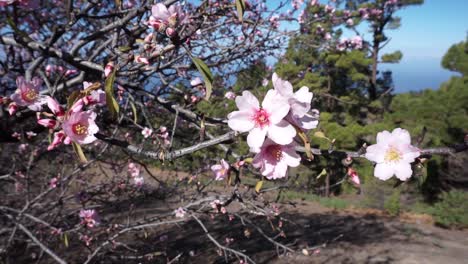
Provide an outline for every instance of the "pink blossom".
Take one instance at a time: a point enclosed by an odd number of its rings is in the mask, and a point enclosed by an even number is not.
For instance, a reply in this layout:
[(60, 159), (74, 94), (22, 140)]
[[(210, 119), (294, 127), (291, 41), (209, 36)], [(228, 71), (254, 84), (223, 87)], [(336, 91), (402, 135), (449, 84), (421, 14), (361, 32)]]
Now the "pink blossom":
[(139, 177), (140, 173), (140, 168), (134, 163), (132, 162), (128, 164), (128, 172), (129, 172), (131, 177), (136, 178), (134, 177)]
[(54, 137), (52, 143), (48, 146), (47, 150), (49, 151), (55, 148), (63, 142), (66, 137), (66, 136), (62, 129), (61, 131), (56, 132), (54, 133)]
[(175, 215), (177, 218), (181, 218), (185, 217), (186, 211), (181, 207), (177, 208), (179, 209), (174, 210)]
[(382, 180), (387, 180), (394, 175), (401, 180), (404, 181), (410, 178), (412, 174), (411, 164), (420, 154), (420, 150), (417, 148), (411, 145), (411, 139), (408, 131), (400, 128), (396, 128), (391, 133), (387, 131), (379, 132), (377, 135), (377, 143), (367, 147), (365, 157), (369, 160), (377, 163), (374, 172), (374, 176)]
[(109, 62), (105, 65), (104, 72), (105, 77), (107, 77), (111, 74), (114, 69), (114, 64), (113, 62)]
[(229, 172), (230, 166), (224, 159), (221, 159), (220, 164), (216, 164), (211, 166), (211, 170), (214, 172), (215, 176), (215, 180), (219, 181), (225, 179)]
[(350, 18), (346, 20), (346, 24), (349, 26), (353, 26), (354, 24), (354, 23), (353, 19)]
[(148, 58), (138, 55), (136, 55), (135, 58), (135, 62), (140, 63), (142, 63), (148, 65), (150, 64)]
[(133, 178), (134, 184), (138, 187), (139, 187), (143, 186), (144, 182), (144, 178), (142, 176), (138, 176)]
[(298, 91), (294, 93), (291, 83), (278, 77), (277, 73), (273, 73), (272, 80), (275, 91), (276, 91), (282, 96), (284, 100), (286, 100), (290, 107), (290, 114), (295, 116), (300, 117), (304, 116), (310, 109), (311, 105), (311, 101), (313, 96), (312, 92), (309, 92), (309, 88), (305, 86), (301, 87)]
[(90, 228), (92, 228), (98, 224), (98, 219), (96, 211), (92, 209), (89, 210), (81, 209), (79, 215), (79, 216), (81, 219), (81, 220), (80, 224), (84, 225)]
[(42, 84), (42, 80), (36, 77), (33, 78), (32, 82), (26, 81), (23, 76), (19, 76), (16, 80), (17, 85), (18, 89), (10, 97), (10, 99), (15, 102), (19, 106), (26, 106), (30, 109), (34, 111), (39, 111), (42, 109), (42, 105), (46, 103), (45, 97), (40, 95), (40, 87)]
[(58, 179), (59, 178), (56, 177), (52, 178), (49, 182), (49, 187), (51, 188), (55, 188), (57, 187)]
[(242, 96), (237, 96), (235, 100), (239, 111), (231, 112), (228, 116), (228, 124), (231, 129), (241, 132), (249, 132), (247, 138), (247, 142), (252, 152), (258, 152), (264, 141), (266, 135), (275, 142), (279, 144), (287, 144), (291, 143), (296, 134), (296, 129), (287, 122), (283, 120), (290, 110), (290, 106), (276, 90), (269, 90), (264, 99), (261, 108), (256, 97), (248, 91), (244, 91)]
[(276, 179), (285, 177), (287, 172), (288, 167), (295, 167), (299, 166), (301, 158), (294, 150), (295, 144), (293, 143), (286, 145), (279, 145), (267, 138), (260, 149), (259, 153), (255, 155), (252, 164), (255, 168), (259, 168), (262, 175), (269, 179)]
[(87, 105), (95, 105), (102, 106), (106, 104), (106, 96), (105, 92), (101, 89), (97, 89), (99, 90), (94, 90), (89, 93), (91, 94), (83, 98), (83, 102)]
[(360, 36), (356, 36), (354, 37), (350, 40), (350, 44), (351, 44), (353, 48), (358, 49), (362, 49), (363, 45), (363, 41), (361, 37)]
[(269, 81), (268, 79), (264, 78), (262, 81), (262, 86), (266, 87), (268, 85)]
[(142, 131), (143, 132), (141, 132), (145, 139), (146, 138), (147, 138), (151, 136), (153, 132), (153, 130), (149, 128), (145, 127)]
[(234, 100), (236, 98), (236, 94), (231, 91), (229, 91), (225, 93), (225, 98), (226, 98), (230, 100)]
[(152, 27), (156, 30), (160, 32), (164, 32), (167, 26), (173, 27), (177, 27), (177, 25), (181, 24), (186, 22), (186, 16), (179, 4), (174, 4), (167, 8), (163, 3), (158, 3), (152, 6), (152, 14), (149, 21), (148, 20), (148, 25)]
[(95, 125), (96, 113), (90, 110), (86, 111), (80, 111), (82, 110), (76, 112), (72, 111), (69, 117), (63, 122), (62, 127), (64, 132), (70, 140), (78, 144), (88, 144), (93, 142), (97, 139), (94, 135), (100, 130), (96, 124)]

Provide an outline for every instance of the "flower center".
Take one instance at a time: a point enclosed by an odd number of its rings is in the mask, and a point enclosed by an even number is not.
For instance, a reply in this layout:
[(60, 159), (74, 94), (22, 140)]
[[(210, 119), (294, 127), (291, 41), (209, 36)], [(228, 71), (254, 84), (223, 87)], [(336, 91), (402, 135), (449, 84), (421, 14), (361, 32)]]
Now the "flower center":
[(73, 132), (78, 135), (82, 135), (86, 133), (87, 133), (88, 126), (87, 128), (87, 126), (80, 123), (77, 123), (72, 126), (72, 128)]
[(258, 109), (260, 110), (257, 110), (254, 116), (254, 120), (256, 124), (257, 127), (261, 127), (262, 128), (269, 125), (270, 121), (269, 120), (269, 116), (268, 112), (263, 109)]
[(280, 145), (270, 145), (267, 150), (267, 151), (276, 161), (280, 161), (282, 158), (282, 149)]
[(37, 92), (36, 91), (32, 89), (28, 89), (28, 90), (22, 93), (21, 95), (22, 99), (28, 102), (33, 102), (38, 96)]
[(385, 161), (390, 162), (396, 162), (400, 160), (401, 158), (401, 154), (396, 148), (392, 147), (390, 147), (387, 151), (385, 155)]

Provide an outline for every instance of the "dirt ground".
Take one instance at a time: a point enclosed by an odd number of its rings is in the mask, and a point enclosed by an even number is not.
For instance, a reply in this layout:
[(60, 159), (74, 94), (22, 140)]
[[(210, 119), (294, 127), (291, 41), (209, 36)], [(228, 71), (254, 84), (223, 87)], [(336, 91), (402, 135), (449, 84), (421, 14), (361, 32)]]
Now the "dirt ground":
[[(202, 219), (211, 235), (224, 245), (227, 238), (231, 240), (229, 246), (248, 255), (257, 263), (364, 263), (441, 264), (468, 263), (468, 230), (449, 230), (434, 226), (432, 219), (429, 215), (404, 214), (398, 217), (391, 217), (378, 210), (362, 209), (332, 210), (312, 201), (293, 201), (287, 204), (280, 204), (284, 236), (279, 236), (277, 230), (273, 230), (272, 226), (278, 226), (278, 219), (267, 220), (264, 216), (248, 217), (254, 222), (269, 236), (296, 251), (286, 254), (269, 242), (252, 226), (237, 219), (230, 221), (227, 215), (218, 215)], [(101, 259), (95, 263), (169, 263), (234, 263), (240, 263), (237, 258), (225, 258), (208, 238), (198, 224), (192, 220), (176, 226), (172, 226), (167, 229), (158, 229), (129, 239), (136, 241), (134, 246), (139, 249), (138, 255), (146, 254), (147, 258), (129, 259), (124, 260), (111, 256)], [(170, 210), (176, 206), (165, 203), (163, 210)], [(180, 173), (171, 177), (188, 177), (188, 174)], [(161, 170), (152, 172), (161, 176)]]

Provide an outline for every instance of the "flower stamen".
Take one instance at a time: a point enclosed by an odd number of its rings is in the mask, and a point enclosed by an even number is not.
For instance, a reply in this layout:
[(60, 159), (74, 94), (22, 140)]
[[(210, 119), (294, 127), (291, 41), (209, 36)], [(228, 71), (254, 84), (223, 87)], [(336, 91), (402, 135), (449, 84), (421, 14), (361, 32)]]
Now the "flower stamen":
[(80, 123), (77, 123), (72, 126), (72, 128), (73, 132), (78, 135), (82, 135), (86, 133), (87, 133), (88, 128), (87, 126)]

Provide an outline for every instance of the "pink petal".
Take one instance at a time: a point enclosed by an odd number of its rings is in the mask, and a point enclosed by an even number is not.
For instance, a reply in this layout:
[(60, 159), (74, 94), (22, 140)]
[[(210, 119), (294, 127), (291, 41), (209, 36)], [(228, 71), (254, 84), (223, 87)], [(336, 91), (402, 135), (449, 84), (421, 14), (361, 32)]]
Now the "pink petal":
[(259, 106), (259, 102), (255, 96), (250, 92), (248, 91), (244, 91), (241, 96), (237, 96), (235, 100), (237, 106), (240, 111), (248, 111), (250, 112), (260, 108)]
[(276, 124), (280, 122), (288, 113), (290, 109), (289, 105), (282, 96), (278, 94), (275, 90), (269, 90), (266, 95), (262, 103), (262, 106), (270, 115), (269, 119), (272, 124)]
[(374, 172), (374, 176), (384, 181), (389, 179), (393, 176), (394, 172), (394, 168), (390, 165), (386, 163), (378, 163), (375, 167)]
[(397, 128), (392, 131), (391, 135), (394, 140), (400, 144), (410, 144), (411, 142), (411, 138), (409, 133), (407, 130), (399, 128)]
[(228, 126), (232, 129), (236, 131), (243, 132), (245, 132), (249, 131), (254, 128), (255, 124), (251, 117), (252, 114), (250, 112), (242, 111), (237, 111), (230, 113), (228, 116)]
[(369, 160), (377, 163), (381, 163), (384, 162), (386, 150), (386, 145), (378, 144), (373, 144), (375, 145), (368, 146), (366, 149), (365, 157)]
[(252, 129), (247, 137), (247, 142), (251, 152), (259, 153), (260, 149), (260, 148), (265, 140), (265, 137), (267, 132), (267, 128), (262, 128), (256, 127)]
[(275, 125), (271, 125), (268, 129), (268, 137), (276, 143), (281, 145), (285, 145), (291, 143), (296, 135), (296, 131), (294, 127), (287, 122), (285, 121), (281, 121), (281, 122)]
[(412, 175), (412, 171), (410, 163), (402, 162), (400, 162), (395, 165), (394, 166), (395, 173), (396, 177), (403, 181), (404, 181), (408, 180), (411, 176)]
[(391, 138), (391, 133), (387, 131), (382, 131), (377, 134), (377, 139), (376, 137), (377, 144), (388, 144)]
[(283, 96), (292, 96), (293, 92), (293, 88), (290, 82), (283, 80), (275, 73), (273, 73), (272, 80), (274, 88), (277, 92)]

